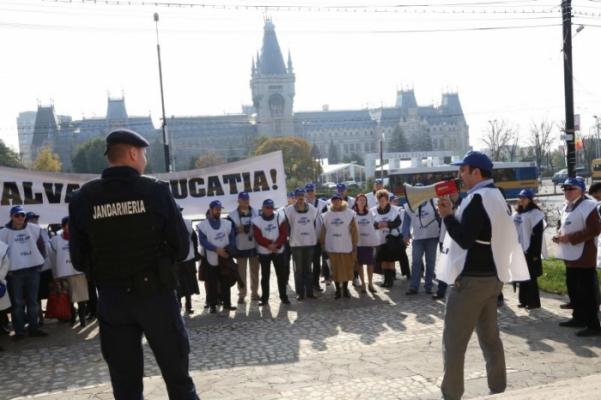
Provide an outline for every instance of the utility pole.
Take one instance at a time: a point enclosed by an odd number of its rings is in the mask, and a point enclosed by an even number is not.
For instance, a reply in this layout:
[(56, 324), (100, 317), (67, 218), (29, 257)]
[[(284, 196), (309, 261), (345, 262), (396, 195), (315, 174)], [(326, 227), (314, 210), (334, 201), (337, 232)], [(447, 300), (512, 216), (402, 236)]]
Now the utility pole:
[(165, 168), (165, 172), (171, 172), (172, 170), (170, 152), (168, 140), (167, 127), (167, 123), (165, 111), (164, 92), (163, 87), (162, 66), (161, 61), (161, 57), (158, 28), (159, 14), (154, 12), (155, 30), (156, 28), (157, 46), (158, 63), (159, 73), (159, 78), (161, 99), (162, 113), (162, 124), (161, 122), (163, 144), (164, 148)]
[(566, 160), (569, 177), (575, 177), (576, 156), (575, 141), (573, 84), (572, 49), (572, 28), (571, 15), (572, 9), (571, 0), (562, 0), (561, 6), (562, 10), (563, 34), (564, 79), (565, 107), (565, 129), (566, 151)]

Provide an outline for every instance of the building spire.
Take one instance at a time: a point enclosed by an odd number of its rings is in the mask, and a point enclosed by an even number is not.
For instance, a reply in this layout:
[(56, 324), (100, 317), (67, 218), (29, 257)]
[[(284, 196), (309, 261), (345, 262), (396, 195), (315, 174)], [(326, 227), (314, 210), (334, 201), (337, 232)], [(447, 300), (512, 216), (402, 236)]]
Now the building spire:
[(258, 72), (263, 75), (285, 75), (287, 72), (286, 66), (277, 38), (275, 30), (275, 26), (270, 18), (266, 18), (265, 20), (263, 40), (260, 57), (257, 59), (260, 61), (257, 66)]
[(287, 65), (288, 73), (293, 73), (293, 65), (290, 50), (288, 50), (288, 58)]

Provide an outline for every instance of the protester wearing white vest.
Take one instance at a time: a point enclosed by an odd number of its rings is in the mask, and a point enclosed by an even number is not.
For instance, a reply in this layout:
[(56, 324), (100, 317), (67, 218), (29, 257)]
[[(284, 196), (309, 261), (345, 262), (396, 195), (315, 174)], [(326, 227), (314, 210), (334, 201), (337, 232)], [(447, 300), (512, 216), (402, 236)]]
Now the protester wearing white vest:
[(426, 294), (432, 294), (433, 280), (440, 233), (440, 217), (435, 208), (433, 199), (419, 206), (414, 213), (408, 206), (405, 212), (401, 231), (406, 244), (412, 238), (412, 259), (410, 289), (405, 293), (408, 295), (414, 295), (418, 293), (422, 271), (424, 264), (423, 260), (425, 256), (425, 265), (424, 288)]
[(571, 303), (573, 308), (572, 319), (559, 324), (564, 327), (581, 327), (585, 329), (576, 332), (576, 336), (596, 336), (601, 335), (601, 328), (597, 313), (599, 308), (598, 297), (598, 284), (594, 277), (596, 273), (597, 243), (597, 237), (601, 231), (601, 224), (596, 201), (586, 198), (584, 179), (577, 177), (567, 179), (562, 186), (567, 204), (563, 207), (558, 234), (553, 237), (553, 241), (558, 244), (557, 258), (564, 260), (566, 267), (566, 282)]
[(468, 193), (454, 214), (452, 202), (447, 198), (440, 198), (438, 204), (439, 213), (447, 229), (443, 252), (437, 274), (438, 278), (452, 285), (446, 304), (443, 335), (443, 348), (444, 373), (441, 388), (444, 400), (459, 400), (464, 392), (464, 368), (465, 352), (472, 333), (475, 327), (485, 360), (490, 393), (502, 393), (506, 387), (506, 376), (505, 357), (497, 322), (497, 297), (501, 291), (503, 282), (529, 280), (528, 270), (512, 219), (504, 198), (491, 179), (493, 164), (485, 154), (475, 151), (469, 151), (463, 160), (454, 164), (460, 166), (460, 177)]
[(316, 298), (313, 293), (313, 278), (311, 266), (313, 258), (313, 253), (317, 242), (318, 212), (316, 208), (305, 202), (305, 192), (304, 188), (296, 188), (295, 193), (296, 201), (294, 205), (287, 206), (285, 210), (286, 219), (290, 228), (289, 235), (289, 242), (292, 254), (294, 264), (295, 280), (295, 287), (298, 301), (302, 301), (306, 298), (312, 299)]
[(340, 194), (336, 193), (331, 199), (331, 205), (328, 211), (323, 214), (323, 222), (320, 235), (320, 240), (323, 249), (327, 252), (332, 268), (332, 274), (335, 284), (336, 289), (335, 298), (339, 299), (342, 295), (346, 298), (351, 298), (348, 288), (348, 282), (352, 280), (354, 276), (353, 273), (356, 260), (356, 245), (358, 241), (358, 235), (354, 212), (350, 209)]
[[(377, 207), (378, 203), (376, 196), (376, 193), (380, 190), (381, 190), (385, 189), (383, 181), (384, 180), (380, 178), (376, 178), (378, 179), (375, 179), (372, 192), (370, 192), (366, 194), (365, 195), (367, 199), (367, 205), (369, 209), (374, 208), (372, 207)], [(392, 195), (389, 191), (389, 197)]]
[[(77, 313), (82, 327), (86, 327), (86, 311), (87, 301), (89, 300), (88, 285), (85, 274), (74, 269), (70, 259), (69, 246), (69, 230), (68, 221), (69, 217), (64, 217), (61, 222), (61, 231), (50, 239), (48, 246), (48, 257), (49, 263), (55, 283), (67, 286), (71, 303), (77, 303)], [(75, 323), (75, 309), (72, 305), (72, 316), (71, 323)]]
[(232, 222), (235, 232), (235, 242), (236, 252), (235, 256), (238, 266), (238, 271), (241, 279), (238, 285), (238, 304), (245, 304), (248, 285), (247, 270), (250, 269), (251, 300), (255, 301), (259, 300), (258, 290), (259, 282), (259, 263), (256, 251), (256, 245), (252, 228), (252, 219), (258, 215), (255, 209), (250, 206), (250, 195), (246, 192), (241, 192), (238, 196), (238, 207), (228, 214), (227, 219)]
[[(5, 243), (0, 241), (0, 312), (4, 320), (4, 310), (7, 310), (11, 305), (9, 295), (7, 289), (6, 275), (9, 269), (9, 261), (7, 252), (8, 250), (8, 245)], [(2, 325), (0, 329), (4, 329), (4, 321), (0, 321)], [(0, 345), (0, 352), (4, 350)]]
[(370, 210), (374, 217), (374, 227), (378, 233), (378, 246), (376, 250), (376, 262), (380, 264), (384, 278), (384, 282), (380, 285), (383, 287), (392, 287), (394, 283), (395, 273), (395, 262), (400, 260), (402, 256), (402, 238), (400, 228), (402, 223), (399, 208), (394, 206), (389, 203), (389, 193), (385, 190), (379, 190), (376, 195), (378, 200), (378, 206)]
[(12, 306), (12, 319), (15, 332), (14, 340), (19, 340), (24, 338), (26, 334), (25, 327), (25, 320), (27, 316), (29, 336), (46, 336), (47, 333), (39, 329), (39, 316), (38, 293), (41, 267), (44, 263), (46, 253), (40, 227), (34, 224), (27, 224), (25, 220), (25, 212), (21, 206), (13, 206), (10, 211), (10, 221), (0, 232), (0, 240), (8, 245), (8, 255), (10, 262), (10, 268), (7, 277), (8, 289)]
[[(320, 278), (322, 271), (322, 251), (320, 243), (318, 241), (314, 248), (312, 264), (313, 270), (313, 291), (322, 292), (323, 290), (320, 285)], [(321, 214), (327, 210), (327, 201), (317, 198), (315, 192), (315, 186), (312, 182), (305, 185), (306, 198), (306, 202), (316, 208), (318, 212), (317, 222), (321, 225)], [(324, 267), (324, 272), (328, 272), (327, 263), (323, 259)]]
[(516, 211), (513, 215), (513, 219), (518, 233), (518, 239), (524, 251), (531, 279), (528, 281), (519, 282), (519, 302), (518, 307), (530, 310), (537, 309), (541, 307), (537, 278), (542, 275), (542, 252), (544, 228), (544, 213), (534, 201), (534, 192), (530, 189), (523, 189), (518, 196), (518, 205)]
[[(41, 327), (44, 323), (44, 311), (42, 307), (42, 300), (48, 299), (50, 286), (53, 278), (48, 262), (45, 262), (40, 270), (40, 280), (38, 288), (38, 298), (39, 320), (39, 324)], [(26, 213), (26, 220), (27, 224), (34, 224), (39, 226), (39, 214), (31, 211)], [(41, 228), (41, 236), (44, 243), (44, 248), (47, 248), (50, 240), (49, 234), (46, 229)]]
[(284, 246), (287, 240), (288, 232), (287, 225), (285, 221), (285, 214), (278, 212), (274, 213), (274, 202), (270, 199), (265, 199), (263, 203), (260, 216), (254, 218), (252, 222), (253, 226), (254, 237), (257, 244), (257, 250), (261, 267), (261, 287), (262, 291), (259, 306), (266, 306), (269, 304), (270, 286), (270, 275), (271, 263), (273, 263), (276, 274), (280, 299), (283, 304), (291, 304), (286, 293), (290, 270), (289, 263), (286, 258)]
[(223, 305), (223, 311), (234, 311), (237, 309), (231, 305), (231, 298), (229, 281), (228, 276), (221, 271), (220, 260), (229, 258), (234, 252), (234, 230), (230, 221), (225, 219), (221, 219), (222, 204), (219, 200), (215, 200), (210, 203), (207, 218), (197, 225), (197, 230), (200, 244), (205, 252), (207, 263), (206, 270), (207, 290), (207, 302), (210, 308), (210, 313), (216, 313), (220, 301)]
[(368, 284), (367, 288), (372, 294), (377, 292), (373, 285), (373, 276), (375, 261), (374, 254), (375, 248), (379, 243), (379, 235), (374, 225), (374, 215), (368, 207), (368, 200), (365, 194), (359, 194), (356, 198), (355, 205), (353, 209), (356, 214), (356, 219), (358, 232), (357, 253), (357, 266), (361, 282), (361, 293), (366, 293), (366, 287), (363, 266), (367, 265)]
[[(190, 243), (190, 248), (186, 257), (184, 260), (177, 262), (176, 267), (178, 283), (176, 292), (181, 311), (182, 305), (182, 298), (185, 298), (185, 313), (189, 315), (194, 313), (191, 296), (194, 294), (200, 294), (200, 290), (198, 284), (196, 262), (201, 259), (198, 249), (199, 245), (198, 236), (194, 230), (192, 220), (183, 218), (188, 232)], [(184, 209), (179, 206), (180, 213)]]

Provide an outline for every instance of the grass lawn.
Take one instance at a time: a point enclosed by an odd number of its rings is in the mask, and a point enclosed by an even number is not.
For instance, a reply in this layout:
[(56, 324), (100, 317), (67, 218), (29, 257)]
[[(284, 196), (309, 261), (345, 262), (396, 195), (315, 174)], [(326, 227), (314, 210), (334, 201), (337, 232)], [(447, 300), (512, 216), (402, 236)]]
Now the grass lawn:
[[(543, 260), (543, 275), (538, 278), (538, 282), (540, 290), (551, 293), (560, 294), (567, 294), (567, 289), (565, 283), (565, 266), (563, 261), (556, 259), (550, 259), (546, 260)], [(598, 268), (597, 273), (601, 279), (601, 272)]]

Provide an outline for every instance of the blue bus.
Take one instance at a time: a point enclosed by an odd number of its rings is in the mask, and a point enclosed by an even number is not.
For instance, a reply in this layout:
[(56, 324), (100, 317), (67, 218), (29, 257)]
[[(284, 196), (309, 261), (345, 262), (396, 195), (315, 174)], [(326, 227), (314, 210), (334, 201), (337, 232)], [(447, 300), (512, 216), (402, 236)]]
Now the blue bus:
[[(503, 189), (507, 198), (516, 198), (521, 189), (530, 188), (537, 194), (539, 184), (538, 177), (539, 173), (535, 162), (495, 162), (493, 168), (493, 178), (498, 187)], [(407, 168), (392, 171), (389, 175), (389, 183), (391, 191), (396, 195), (401, 196), (401, 202), (405, 202), (405, 193), (403, 184), (406, 183), (413, 185), (420, 183), (424, 185), (428, 185), (443, 180), (458, 178), (458, 167), (449, 165), (442, 166)]]

